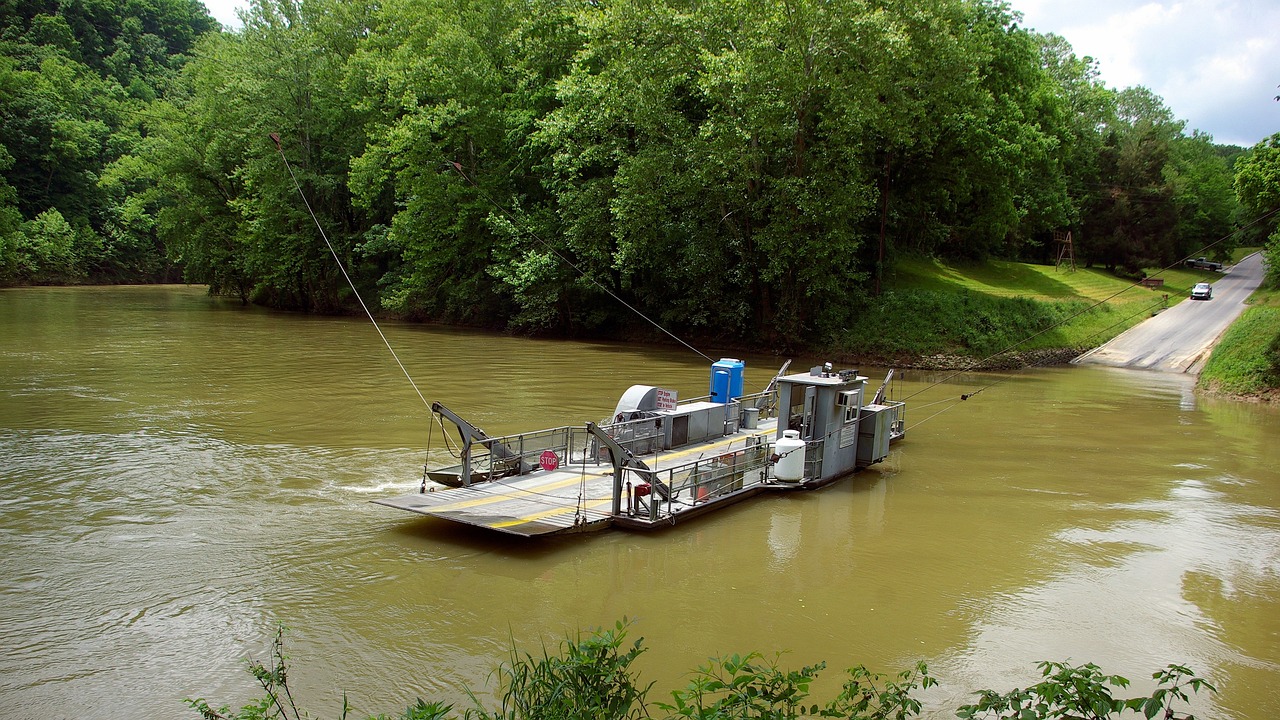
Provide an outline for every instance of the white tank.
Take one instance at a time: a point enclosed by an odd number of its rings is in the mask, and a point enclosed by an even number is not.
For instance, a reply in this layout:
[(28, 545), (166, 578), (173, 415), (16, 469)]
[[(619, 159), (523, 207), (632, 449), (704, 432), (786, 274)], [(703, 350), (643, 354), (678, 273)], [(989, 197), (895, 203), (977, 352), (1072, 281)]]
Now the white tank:
[(785, 430), (782, 438), (775, 443), (775, 452), (779, 457), (774, 468), (775, 479), (784, 482), (798, 482), (803, 479), (805, 455), (805, 441), (799, 438), (799, 432), (794, 430)]

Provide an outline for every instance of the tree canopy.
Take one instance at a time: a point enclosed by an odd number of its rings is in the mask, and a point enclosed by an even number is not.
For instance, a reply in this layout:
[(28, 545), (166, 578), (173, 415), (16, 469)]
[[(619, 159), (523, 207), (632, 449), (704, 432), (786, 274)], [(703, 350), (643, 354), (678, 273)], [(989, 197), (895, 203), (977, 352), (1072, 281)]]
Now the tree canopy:
[(1238, 161), (1235, 187), (1247, 232), (1261, 244), (1265, 243), (1264, 256), (1266, 263), (1266, 281), (1273, 287), (1280, 287), (1280, 133), (1276, 133), (1257, 144)]
[(218, 27), (201, 4), (189, 0), (78, 0), (74, 2), (0, 0), (0, 125), (5, 129), (0, 144), (0, 283), (141, 280), (164, 274), (165, 253), (151, 229), (149, 216), (130, 198), (139, 186), (137, 172), (110, 170), (113, 163), (129, 157), (142, 141), (149, 104), (172, 91), (189, 52), (200, 37)]
[(255, 0), (237, 31), (213, 32), (207, 15), (185, 0), (133, 0), (122, 5), (25, 3), (1, 36), (0, 107), (16, 131), (0, 156), (0, 229), (10, 279), (44, 266), (46, 279), (69, 279), (142, 264), (146, 248), (162, 247), (192, 280), (248, 301), (319, 312), (339, 312), (353, 301), (294, 185), (294, 178), (362, 293), (398, 316), (484, 324), (534, 332), (617, 334), (639, 325), (629, 307), (682, 332), (778, 344), (828, 336), (872, 301), (884, 271), (902, 254), (1051, 259), (1056, 231), (1073, 231), (1081, 259), (1124, 271), (1171, 263), (1206, 246), (1225, 253), (1237, 206), (1227, 156), (1208, 136), (1187, 130), (1150, 90), (1105, 88), (1092, 58), (1078, 58), (1062, 37), (1035, 34), (997, 0), (795, 0), (760, 4), (726, 0)]

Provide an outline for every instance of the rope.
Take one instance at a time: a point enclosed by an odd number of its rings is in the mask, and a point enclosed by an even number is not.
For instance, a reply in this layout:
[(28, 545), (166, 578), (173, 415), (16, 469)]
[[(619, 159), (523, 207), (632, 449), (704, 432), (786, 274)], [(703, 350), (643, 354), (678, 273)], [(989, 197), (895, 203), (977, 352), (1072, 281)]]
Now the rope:
[(921, 405), (916, 405), (912, 406), (913, 410), (917, 411), (939, 404), (947, 402), (951, 402), (955, 400), (953, 396)]
[[(679, 343), (708, 361), (713, 363), (713, 359), (676, 335), (621, 298), (583, 270), (535, 232), (527, 227), (523, 231), (537, 241), (564, 263), (622, 305)], [(488, 202), (509, 219), (518, 228), (518, 219), (514, 214), (498, 203), (464, 172), (460, 163), (453, 161), (448, 161), (457, 173)]]
[(347, 281), (359, 303), (398, 365), (425, 406), (430, 407), (430, 405), (399, 358), (364, 301), (313, 210), (283, 150), (280, 138), (277, 133), (270, 133), (269, 137), (274, 143), (288, 171), (296, 189), (342, 274)]
[(449, 434), (447, 429), (443, 426), (443, 421), (442, 417), (433, 412), (433, 418), (436, 424), (440, 426), (445, 442), (446, 449), (453, 458), (461, 459), (461, 450), (457, 447)]
[[(917, 428), (930, 420), (947, 411), (956, 407), (961, 403), (955, 402), (955, 398), (949, 399), (956, 404), (944, 408), (920, 421), (913, 423), (913, 428)], [(961, 400), (965, 399), (972, 396), (972, 393), (968, 396), (961, 396)]]

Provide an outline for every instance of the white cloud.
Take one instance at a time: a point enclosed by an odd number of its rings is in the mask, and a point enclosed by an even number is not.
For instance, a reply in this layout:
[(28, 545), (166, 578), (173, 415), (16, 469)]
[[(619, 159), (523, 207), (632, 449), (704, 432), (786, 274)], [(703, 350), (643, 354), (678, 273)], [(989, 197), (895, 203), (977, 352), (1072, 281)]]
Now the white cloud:
[(1065, 37), (1080, 55), (1090, 55), (1098, 61), (1103, 80), (1113, 88), (1145, 85), (1161, 96), (1177, 117), (1188, 121), (1189, 128), (1210, 132), (1218, 142), (1251, 145), (1280, 130), (1280, 104), (1273, 99), (1280, 91), (1280, 4), (1270, 0), (1216, 0), (1176, 2), (1144, 0), (1011, 0), (1012, 9), (1024, 13), (1024, 24), (1042, 33), (1051, 32)]
[[(1078, 55), (1095, 57), (1106, 85), (1119, 89), (1142, 84), (1161, 96), (1177, 117), (1187, 121), (1189, 128), (1210, 132), (1218, 142), (1249, 146), (1280, 130), (1280, 102), (1274, 101), (1280, 86), (1280, 1), (1262, 0), (1011, 0), (1011, 8), (1024, 14), (1025, 25), (1043, 33), (1059, 34), (1070, 42)], [(240, 26), (234, 10), (247, 8), (249, 0), (203, 0), (216, 20), (232, 28)]]
[(226, 26), (232, 28), (237, 28), (241, 25), (236, 13), (236, 9), (247, 9), (249, 2), (245, 0), (201, 0), (215, 20)]

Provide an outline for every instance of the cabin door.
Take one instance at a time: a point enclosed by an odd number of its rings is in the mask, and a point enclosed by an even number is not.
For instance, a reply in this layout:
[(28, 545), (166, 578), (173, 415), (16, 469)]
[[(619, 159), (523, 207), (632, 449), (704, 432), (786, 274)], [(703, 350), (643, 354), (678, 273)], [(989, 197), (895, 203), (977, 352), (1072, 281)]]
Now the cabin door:
[(814, 415), (816, 402), (817, 388), (812, 386), (805, 387), (803, 418), (801, 429), (801, 438), (810, 441), (814, 439), (815, 430)]

